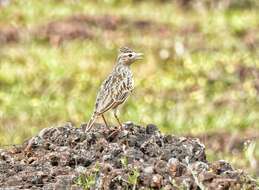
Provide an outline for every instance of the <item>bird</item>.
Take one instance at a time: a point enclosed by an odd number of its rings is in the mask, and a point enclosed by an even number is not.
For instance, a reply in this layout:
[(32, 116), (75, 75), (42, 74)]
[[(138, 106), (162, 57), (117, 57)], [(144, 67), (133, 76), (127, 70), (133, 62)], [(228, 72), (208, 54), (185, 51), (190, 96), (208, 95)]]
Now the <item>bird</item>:
[(119, 125), (119, 129), (122, 129), (122, 125), (117, 114), (118, 108), (121, 104), (125, 102), (125, 101), (131, 93), (134, 88), (134, 84), (133, 75), (130, 66), (136, 61), (143, 58), (143, 53), (139, 53), (134, 51), (128, 47), (121, 47), (114, 67), (112, 71), (103, 82), (97, 94), (96, 100), (93, 113), (86, 127), (85, 132), (90, 131), (96, 119), (101, 116), (104, 122), (106, 127), (109, 129), (107, 122), (104, 116), (104, 113), (110, 110), (113, 110), (113, 114), (117, 121)]

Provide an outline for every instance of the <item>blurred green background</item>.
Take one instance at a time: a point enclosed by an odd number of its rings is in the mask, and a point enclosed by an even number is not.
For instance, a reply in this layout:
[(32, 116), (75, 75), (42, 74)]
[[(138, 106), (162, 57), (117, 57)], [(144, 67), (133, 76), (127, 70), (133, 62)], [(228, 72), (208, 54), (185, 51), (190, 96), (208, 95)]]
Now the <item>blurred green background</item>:
[[(259, 174), (259, 78), (259, 2), (255, 0), (146, 0), (139, 1), (135, 0), (46, 0), (42, 1), (30, 0), (0, 0), (0, 146), (20, 143), (36, 134), (43, 128), (58, 125), (70, 120), (77, 126), (88, 120), (91, 114), (99, 85), (113, 67), (119, 47), (126, 45), (145, 54), (145, 59), (132, 65), (136, 86), (132, 95), (120, 110), (120, 118), (124, 121), (130, 120), (138, 124), (144, 125), (151, 123), (158, 125), (161, 130), (166, 133), (199, 137), (207, 145), (208, 160), (225, 159), (238, 167), (245, 168), (254, 175)], [(107, 114), (110, 123), (116, 124), (115, 120)]]

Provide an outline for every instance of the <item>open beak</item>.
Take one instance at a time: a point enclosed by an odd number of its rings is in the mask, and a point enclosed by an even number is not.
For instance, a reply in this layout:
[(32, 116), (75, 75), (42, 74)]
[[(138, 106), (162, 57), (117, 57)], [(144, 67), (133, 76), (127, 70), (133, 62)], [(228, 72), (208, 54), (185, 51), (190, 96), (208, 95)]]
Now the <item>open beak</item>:
[(145, 54), (142, 53), (136, 53), (135, 58), (136, 60), (143, 59), (143, 55)]

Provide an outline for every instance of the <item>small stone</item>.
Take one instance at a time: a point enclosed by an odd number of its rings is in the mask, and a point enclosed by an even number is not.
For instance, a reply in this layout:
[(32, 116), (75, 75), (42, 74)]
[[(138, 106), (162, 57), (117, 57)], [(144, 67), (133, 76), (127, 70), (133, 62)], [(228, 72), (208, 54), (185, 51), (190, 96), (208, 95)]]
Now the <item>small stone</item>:
[(167, 162), (162, 160), (160, 160), (156, 162), (155, 167), (155, 172), (161, 175), (162, 175), (167, 172)]
[(158, 130), (156, 125), (152, 124), (148, 124), (146, 128), (146, 133), (149, 134), (153, 134)]
[(82, 162), (78, 162), (81, 164), (85, 167), (87, 167), (91, 165), (93, 161), (93, 160), (88, 159), (84, 159), (84, 161), (82, 158)]
[(108, 154), (109, 155), (105, 155), (101, 158), (103, 158), (103, 161), (107, 161), (112, 159), (112, 155)]
[(55, 155), (51, 155), (50, 158), (50, 162), (52, 166), (58, 166), (59, 164), (60, 158)]
[(42, 175), (36, 175), (35, 177), (34, 175), (31, 182), (33, 185), (37, 185), (35, 186), (39, 187), (43, 186), (43, 180)]
[(198, 161), (196, 162), (195, 162), (189, 165), (191, 166), (189, 167), (193, 168), (191, 169), (197, 172), (198, 173), (200, 173), (208, 170), (208, 168), (209, 168), (207, 164), (203, 162)]
[(150, 185), (152, 181), (152, 175), (144, 173), (143, 171), (141, 174), (140, 172), (139, 180), (142, 185), (146, 186), (150, 186)]
[(18, 164), (14, 166), (14, 170), (15, 172), (19, 172), (23, 170), (23, 165), (18, 165)]
[(168, 162), (168, 168), (169, 172), (172, 177), (178, 177), (182, 175), (183, 175), (183, 174), (186, 170), (186, 168), (179, 160), (175, 158), (171, 158)]
[(28, 160), (28, 164), (32, 164), (33, 162), (37, 160), (37, 157), (30, 157)]
[(79, 173), (85, 173), (87, 169), (85, 167), (81, 166), (77, 166), (76, 168), (75, 166), (75, 171)]
[(233, 171), (233, 169), (230, 164), (223, 160), (218, 160), (220, 161), (213, 162), (210, 166), (210, 168), (215, 172), (213, 173), (219, 174), (223, 173), (227, 171)]
[(61, 152), (69, 151), (70, 149), (70, 147), (66, 146), (61, 146), (59, 149), (60, 153)]
[(151, 187), (157, 188), (161, 188), (162, 184), (163, 177), (161, 175), (157, 174), (153, 175), (152, 178)]
[(211, 172), (209, 172), (205, 171), (207, 172), (201, 172), (203, 173), (199, 174), (199, 180), (203, 182), (209, 182), (213, 180), (214, 177), (215, 179), (216, 175)]
[(128, 138), (128, 144), (131, 148), (132, 147), (136, 146), (137, 142), (137, 137), (134, 135), (129, 135)]
[(149, 167), (145, 167), (143, 170), (144, 173), (148, 174), (152, 174), (154, 170), (154, 167), (152, 166), (147, 166)]
[(123, 123), (125, 124), (123, 125), (128, 126), (133, 126), (134, 125), (132, 121), (127, 121)]

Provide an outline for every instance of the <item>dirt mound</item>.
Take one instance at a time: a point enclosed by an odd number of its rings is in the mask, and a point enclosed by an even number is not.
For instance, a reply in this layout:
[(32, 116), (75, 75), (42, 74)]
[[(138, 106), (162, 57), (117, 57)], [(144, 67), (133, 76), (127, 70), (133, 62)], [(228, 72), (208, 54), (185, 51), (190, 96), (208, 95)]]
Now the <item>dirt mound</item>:
[[(192, 189), (239, 189), (243, 188), (248, 189), (256, 189), (256, 184), (250, 177), (240, 170), (233, 169), (230, 164), (224, 161), (218, 161), (210, 164), (206, 159), (205, 146), (196, 139), (167, 135), (163, 135), (158, 131), (156, 126), (151, 124), (146, 127), (141, 127), (128, 122), (122, 131), (108, 130), (103, 125), (96, 125), (91, 132), (84, 133), (83, 127), (79, 128), (75, 128), (70, 124), (55, 128), (47, 128), (41, 131), (38, 135), (22, 145), (5, 151), (0, 151), (0, 188), (25, 189), (100, 189), (143, 189), (148, 188), (159, 189), (163, 188), (168, 190), (181, 188)], [(29, 143), (30, 149), (27, 148)]]
[(170, 30), (164, 25), (160, 24), (147, 20), (132, 20), (128, 18), (110, 15), (93, 16), (87, 15), (74, 15), (56, 21), (52, 21), (39, 27), (35, 29), (34, 35), (36, 38), (43, 39), (48, 41), (54, 45), (58, 45), (63, 42), (72, 40), (77, 39), (89, 39), (104, 38), (111, 37), (116, 34), (117, 38), (118, 33), (112, 34), (115, 32), (122, 31), (120, 32), (128, 33), (134, 30), (141, 31), (147, 33), (154, 33), (157, 35), (166, 35)]
[(58, 46), (65, 42), (75, 40), (93, 40), (100, 39), (98, 40), (109, 39), (115, 39), (119, 37), (117, 36), (138, 32), (148, 35), (148, 34), (157, 36), (158, 37), (168, 37), (171, 33), (171, 29), (165, 24), (158, 23), (150, 20), (144, 19), (133, 19), (121, 16), (107, 15), (98, 15), (77, 14), (69, 16), (57, 20), (53, 20), (46, 23), (37, 25), (27, 29), (21, 26), (20, 27), (4, 26), (0, 26), (0, 44), (19, 43), (28, 40), (35, 39), (47, 42), (54, 46)]
[(0, 28), (0, 44), (11, 43), (18, 42), (19, 40), (19, 30), (16, 28), (7, 26), (5, 27)]

